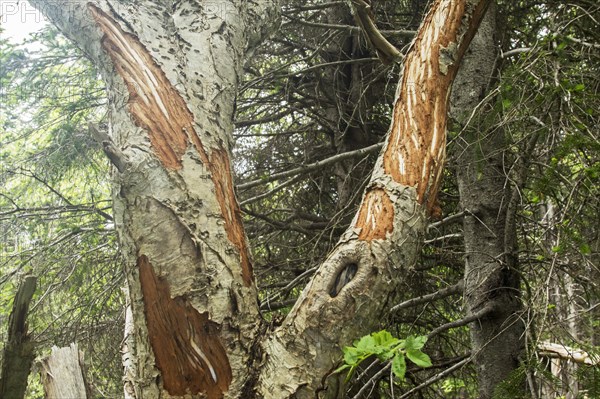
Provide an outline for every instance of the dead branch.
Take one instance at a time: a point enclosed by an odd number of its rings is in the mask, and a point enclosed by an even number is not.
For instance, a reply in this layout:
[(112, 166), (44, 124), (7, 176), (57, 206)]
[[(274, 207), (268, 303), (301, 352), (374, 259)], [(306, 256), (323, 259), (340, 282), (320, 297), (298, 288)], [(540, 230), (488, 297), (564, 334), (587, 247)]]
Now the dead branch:
[(396, 305), (389, 310), (392, 312), (394, 312), (411, 307), (417, 306), (424, 303), (428, 303), (434, 301), (463, 292), (463, 280), (454, 285), (445, 288), (436, 292), (419, 297), (408, 300)]

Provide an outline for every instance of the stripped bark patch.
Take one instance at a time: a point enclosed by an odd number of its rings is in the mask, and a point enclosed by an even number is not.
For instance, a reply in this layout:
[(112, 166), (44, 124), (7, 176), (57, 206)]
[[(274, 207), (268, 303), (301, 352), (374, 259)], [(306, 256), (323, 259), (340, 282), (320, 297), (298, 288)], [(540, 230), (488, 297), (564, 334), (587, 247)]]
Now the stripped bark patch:
[(173, 169), (180, 169), (183, 165), (181, 159), (188, 146), (188, 135), (187, 131), (193, 124), (193, 116), (183, 99), (169, 81), (165, 74), (145, 48), (135, 36), (122, 30), (118, 23), (103, 11), (89, 2), (88, 7), (104, 34), (102, 41), (102, 47), (111, 58), (118, 73), (126, 83), (129, 94), (129, 109), (137, 125), (143, 128), (148, 132), (151, 144), (157, 156), (166, 168)]
[(387, 193), (382, 188), (376, 188), (368, 191), (361, 205), (355, 227), (360, 228), (359, 240), (370, 241), (374, 239), (386, 239), (386, 235), (393, 232), (394, 212), (393, 204)]
[(232, 179), (230, 159), (227, 152), (224, 148), (214, 149), (209, 157), (199, 137), (194, 133), (191, 138), (202, 162), (207, 165), (211, 173), (211, 179), (215, 188), (215, 195), (219, 204), (221, 212), (225, 222), (225, 229), (229, 240), (236, 248), (239, 252), (242, 278), (245, 286), (249, 286), (252, 284), (253, 270), (248, 247), (242, 221), (241, 210), (236, 198)]
[(229, 240), (239, 252), (244, 284), (249, 287), (252, 283), (252, 267), (248, 250), (239, 207), (234, 193), (229, 156), (224, 148), (214, 149), (209, 157), (194, 127), (194, 118), (185, 101), (171, 84), (162, 70), (135, 36), (123, 31), (116, 21), (100, 9), (89, 2), (88, 7), (104, 34), (101, 45), (111, 58), (119, 74), (126, 83), (130, 95), (129, 109), (137, 125), (148, 131), (151, 144), (157, 156), (167, 169), (182, 169), (182, 158), (191, 140), (199, 154), (202, 162), (210, 171), (221, 213), (225, 220), (225, 228)]
[(137, 258), (149, 338), (154, 354), (157, 366), (161, 373), (163, 388), (172, 396), (204, 393), (208, 399), (218, 399), (223, 397), (228, 388), (232, 378), (232, 373), (226, 353), (218, 337), (218, 324), (209, 320), (208, 313), (200, 313), (185, 299), (181, 297), (171, 298), (169, 286), (166, 280), (157, 277), (151, 264), (144, 254)]
[(470, 10), (466, 0), (443, 0), (438, 2), (427, 16), (413, 44), (413, 48), (419, 51), (410, 51), (405, 60), (400, 89), (394, 106), (392, 126), (384, 153), (384, 172), (392, 177), (398, 183), (416, 188), (418, 201), (426, 206), (430, 213), (434, 212), (445, 159), (445, 155), (448, 101), (451, 87), (460, 61), (475, 31), (473, 27), (478, 23), (486, 8), (488, 2), (480, 2)]
[(215, 194), (221, 207), (222, 214), (225, 219), (225, 226), (229, 241), (239, 250), (243, 281), (246, 286), (252, 285), (252, 267), (249, 255), (245, 234), (243, 227), (240, 208), (235, 196), (233, 184), (231, 177), (231, 167), (229, 158), (226, 150), (213, 150), (210, 159), (210, 166), (211, 174), (216, 190)]

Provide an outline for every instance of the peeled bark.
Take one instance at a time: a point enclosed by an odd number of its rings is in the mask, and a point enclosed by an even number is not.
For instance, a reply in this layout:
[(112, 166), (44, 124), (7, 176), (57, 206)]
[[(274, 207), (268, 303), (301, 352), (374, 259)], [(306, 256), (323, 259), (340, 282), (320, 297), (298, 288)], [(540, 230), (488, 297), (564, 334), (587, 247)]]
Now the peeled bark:
[(341, 356), (341, 347), (375, 328), (405, 271), (416, 262), (429, 214), (436, 213), (436, 197), (444, 161), (445, 138), (449, 91), (460, 61), (490, 0), (439, 0), (434, 3), (407, 55), (395, 102), (392, 126), (354, 222), (308, 285), (281, 327), (264, 338), (245, 236), (233, 189), (229, 150), (235, 89), (245, 53), (261, 35), (261, 27), (274, 23), (277, 4), (271, 1), (202, 3), (183, 1), (164, 6), (164, 2), (53, 2), (31, 1), (45, 11), (53, 21), (86, 51), (107, 81), (111, 112), (110, 155), (120, 157), (115, 175), (115, 218), (125, 262), (132, 322), (128, 323), (126, 386), (128, 398), (170, 398), (203, 395), (209, 398), (294, 398), (339, 397), (335, 378), (326, 381)]
[[(508, 377), (519, 365), (519, 356), (524, 348), (523, 334), (524, 328), (520, 315), (520, 283), (517, 265), (514, 217), (508, 207), (512, 186), (507, 182), (504, 152), (506, 146), (503, 129), (497, 127), (487, 130), (484, 122), (478, 123), (478, 119), (471, 120), (473, 113), (487, 94), (487, 90), (494, 75), (498, 56), (498, 47), (495, 42), (496, 26), (495, 6), (490, 8), (463, 61), (452, 92), (452, 107), (451, 114), (456, 123), (455, 129), (461, 132), (461, 137), (456, 143), (457, 162), (456, 166), (461, 205), (468, 213), (464, 216), (463, 229), (465, 248), (465, 260), (464, 297), (467, 315), (475, 314), (486, 308), (492, 310), (470, 325), (470, 331), (474, 361), (477, 371), (480, 398), (491, 398), (497, 385)], [(485, 107), (481, 114), (486, 115)]]

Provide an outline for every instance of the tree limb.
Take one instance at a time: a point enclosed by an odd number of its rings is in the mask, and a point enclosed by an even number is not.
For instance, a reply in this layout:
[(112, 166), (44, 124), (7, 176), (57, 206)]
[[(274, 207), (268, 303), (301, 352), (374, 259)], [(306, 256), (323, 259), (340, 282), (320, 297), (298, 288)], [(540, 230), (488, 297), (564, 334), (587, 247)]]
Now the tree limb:
[(248, 182), (237, 185), (238, 190), (248, 189), (259, 185), (264, 184), (283, 178), (299, 174), (304, 174), (321, 168), (325, 166), (339, 162), (343, 160), (365, 155), (376, 151), (382, 148), (383, 143), (379, 143), (354, 151), (342, 153), (320, 161), (283, 172), (273, 174), (269, 177)]
[(462, 293), (464, 284), (462, 280), (456, 284), (443, 289), (433, 293), (425, 295), (405, 301), (395, 306), (390, 309), (391, 312), (396, 312), (403, 309), (420, 305), (421, 304), (430, 302), (450, 296), (457, 294)]
[(357, 23), (362, 29), (369, 43), (376, 51), (379, 58), (385, 65), (402, 59), (402, 53), (384, 37), (374, 23), (374, 15), (371, 7), (370, 0), (352, 0), (354, 18)]
[(493, 311), (494, 311), (494, 305), (488, 305), (477, 312), (471, 315), (467, 316), (462, 319), (452, 322), (444, 324), (432, 330), (428, 335), (429, 339), (438, 334), (442, 332), (450, 329), (459, 327), (464, 326), (472, 322), (479, 320)]

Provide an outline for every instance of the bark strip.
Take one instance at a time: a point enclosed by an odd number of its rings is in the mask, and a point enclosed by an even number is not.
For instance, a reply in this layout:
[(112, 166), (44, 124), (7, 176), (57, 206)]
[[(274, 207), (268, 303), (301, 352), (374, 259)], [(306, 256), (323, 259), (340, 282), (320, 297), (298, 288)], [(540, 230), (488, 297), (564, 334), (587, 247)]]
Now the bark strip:
[(118, 73), (123, 79), (129, 92), (129, 109), (137, 125), (143, 128), (148, 132), (151, 144), (157, 156), (164, 166), (169, 169), (182, 169), (182, 157), (188, 146), (187, 130), (192, 128), (193, 116), (187, 107), (185, 102), (170, 83), (167, 77), (148, 52), (135, 36), (126, 32), (108, 15), (103, 11), (89, 2), (88, 6), (95, 20), (103, 31), (102, 47), (111, 58)]
[(208, 313), (200, 313), (183, 297), (171, 298), (169, 286), (165, 280), (157, 277), (146, 255), (141, 255), (138, 259), (139, 273), (150, 340), (156, 360), (157, 365), (161, 372), (164, 389), (174, 396), (203, 393), (210, 399), (222, 398), (228, 388), (232, 378), (232, 373), (226, 353), (218, 337), (219, 325), (209, 320)]
[(115, 20), (103, 11), (89, 2), (88, 7), (103, 32), (102, 47), (111, 58), (119, 75), (123, 78), (129, 92), (129, 110), (136, 124), (148, 132), (152, 148), (164, 167), (170, 170), (178, 170), (182, 168), (182, 159), (191, 140), (202, 162), (211, 171), (211, 179), (215, 187), (215, 192), (225, 223), (225, 228), (229, 240), (239, 252), (244, 286), (252, 285), (252, 267), (242, 221), (240, 208), (235, 196), (231, 174), (231, 167), (228, 151), (222, 146), (213, 150), (209, 156), (194, 127), (194, 116), (177, 90), (170, 82), (163, 71), (146, 49), (135, 36), (124, 31)]
[(226, 150), (222, 149), (212, 151), (209, 166), (211, 171), (211, 175), (216, 189), (215, 193), (217, 200), (221, 206), (222, 215), (225, 219), (225, 223), (228, 239), (239, 250), (242, 272), (242, 277), (245, 285), (248, 286), (252, 285), (253, 274), (245, 232), (243, 227), (240, 208), (235, 196), (234, 188), (232, 178), (230, 160)]
[(475, 2), (444, 0), (435, 4), (425, 19), (404, 62), (405, 67), (399, 85), (399, 91), (394, 105), (392, 125), (384, 152), (383, 160), (385, 173), (391, 176), (398, 183), (416, 188), (419, 202), (426, 205), (430, 214), (436, 213), (436, 201), (445, 159), (445, 148), (449, 91), (462, 57), (489, 2), (485, 1)]

